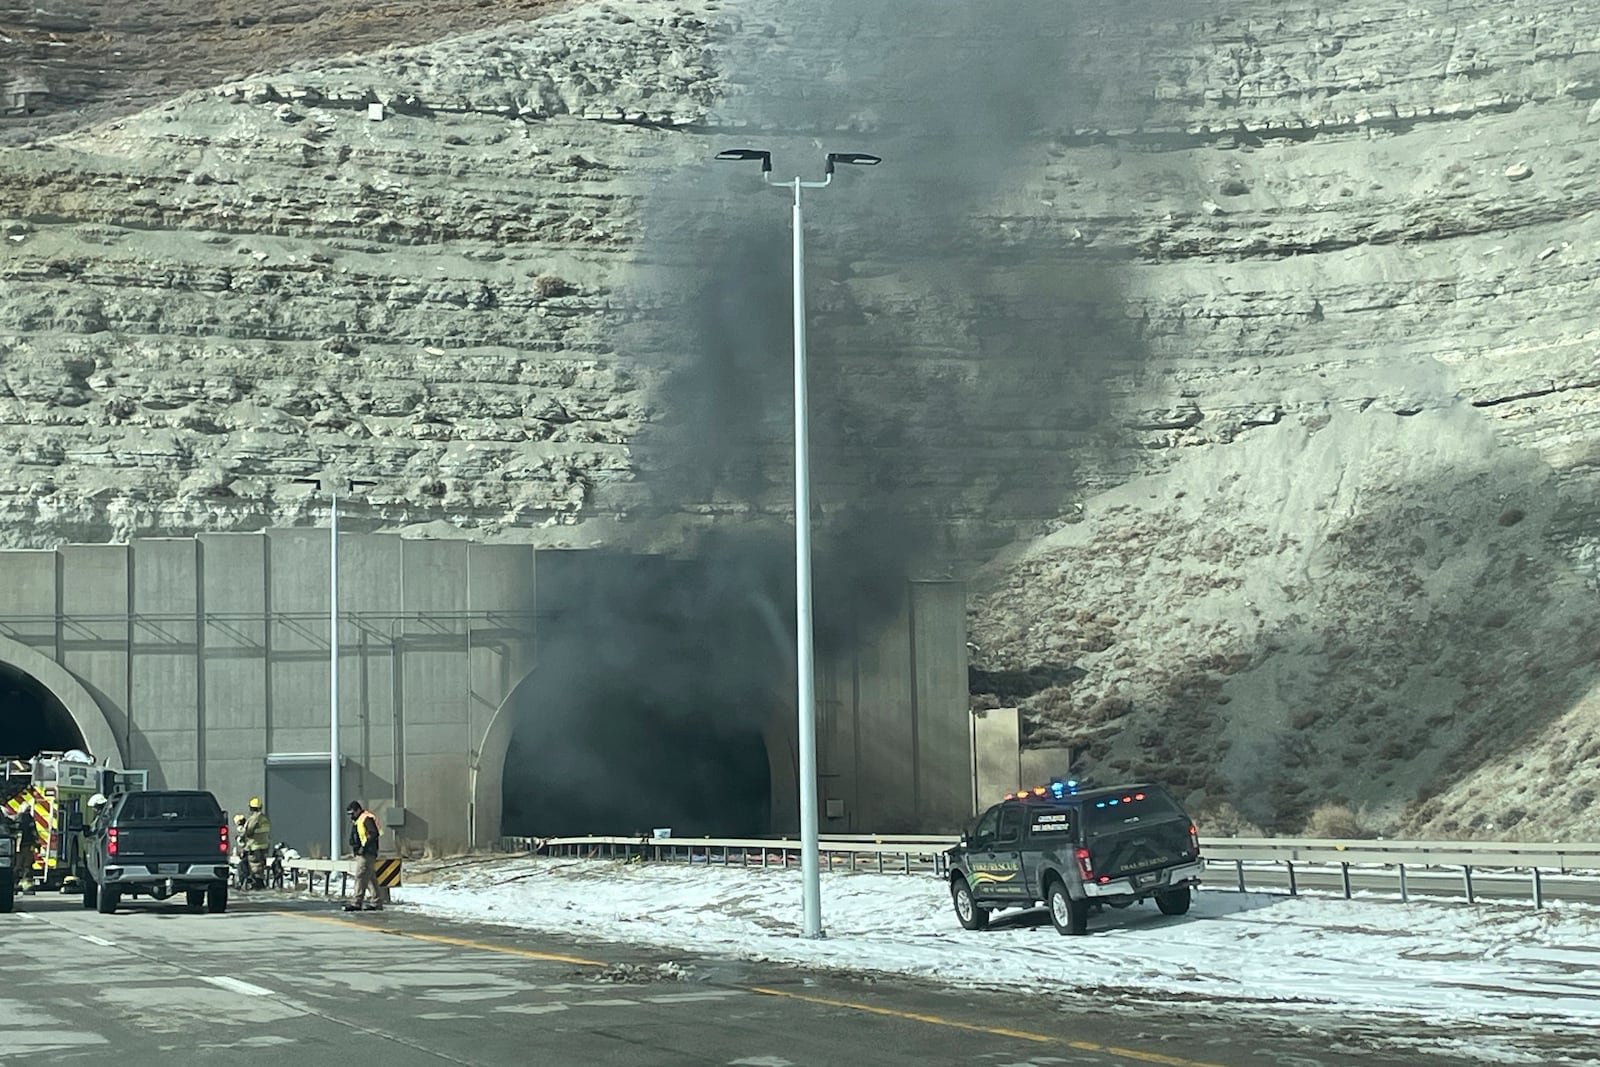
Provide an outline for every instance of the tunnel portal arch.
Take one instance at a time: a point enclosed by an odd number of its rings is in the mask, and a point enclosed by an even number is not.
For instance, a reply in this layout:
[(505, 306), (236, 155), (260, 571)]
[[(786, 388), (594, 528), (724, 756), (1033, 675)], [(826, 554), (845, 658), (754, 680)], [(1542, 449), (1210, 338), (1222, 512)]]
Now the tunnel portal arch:
[[(721, 764), (725, 773), (721, 781), (713, 780), (708, 788), (726, 787), (725, 799), (743, 806), (724, 827), (694, 826), (694, 833), (766, 834), (788, 818), (783, 789), (794, 782), (791, 746), (771, 715), (759, 729), (740, 729), (706, 738), (713, 748), (697, 760), (690, 730), (652, 734), (648, 747), (630, 746), (628, 728), (640, 729), (641, 719), (628, 720), (620, 731), (609, 727), (582, 738), (559, 728), (541, 735), (544, 739), (566, 736), (587, 748), (553, 754), (532, 752), (526, 742), (530, 722), (536, 729), (560, 710), (541, 706), (537, 695), (539, 671), (533, 668), (514, 685), (486, 729), (473, 769), (474, 845), (482, 848), (504, 834), (530, 829), (506, 821), (507, 800), (526, 795), (528, 778), (549, 772), (567, 756), (581, 756), (592, 767), (632, 757), (636, 769), (641, 754), (674, 774), (632, 783), (625, 774), (576, 774), (566, 785), (574, 796), (592, 790), (595, 801), (606, 801), (606, 791), (639, 788), (636, 804), (596, 803), (597, 818), (616, 822), (627, 809), (637, 813), (622, 831), (615, 826), (537, 826), (541, 832), (632, 832), (672, 823), (675, 798), (678, 816), (694, 806), (684, 797), (662, 799), (659, 791), (671, 776), (706, 790), (708, 773)], [(614, 733), (623, 748), (611, 747), (604, 738)]]
[[(65, 668), (35, 649), (11, 638), (0, 637), (0, 683), (12, 704), (6, 709), (10, 727), (16, 732), (7, 734), (23, 744), (39, 743), (39, 747), (83, 748), (97, 759), (119, 770), (125, 767), (125, 754), (102, 708), (87, 687)], [(0, 752), (4, 756), (31, 756), (33, 752)]]

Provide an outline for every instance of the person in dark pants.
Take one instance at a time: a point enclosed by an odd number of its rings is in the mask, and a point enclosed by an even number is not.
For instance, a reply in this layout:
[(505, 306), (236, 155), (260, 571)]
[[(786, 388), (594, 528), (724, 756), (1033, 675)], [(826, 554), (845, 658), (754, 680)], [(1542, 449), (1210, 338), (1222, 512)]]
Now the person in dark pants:
[[(344, 906), (345, 911), (382, 910), (382, 898), (375, 879), (375, 868), (380, 842), (381, 830), (376, 816), (365, 808), (360, 801), (352, 800), (346, 807), (352, 823), (349, 836), (349, 844), (357, 862), (355, 894), (352, 901)], [(371, 903), (366, 903), (369, 890), (371, 894)]]

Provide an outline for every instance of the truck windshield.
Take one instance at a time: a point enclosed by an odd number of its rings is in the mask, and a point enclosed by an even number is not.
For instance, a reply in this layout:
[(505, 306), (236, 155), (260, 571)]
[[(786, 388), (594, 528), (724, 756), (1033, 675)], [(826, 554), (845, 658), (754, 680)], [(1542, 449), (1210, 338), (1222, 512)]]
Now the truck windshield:
[(167, 822), (178, 821), (193, 821), (221, 823), (223, 818), (221, 810), (214, 798), (204, 793), (174, 794), (144, 793), (129, 795), (117, 817), (119, 823), (143, 821)]
[(1087, 835), (1093, 837), (1121, 830), (1128, 826), (1148, 822), (1159, 822), (1181, 817), (1183, 813), (1176, 804), (1163, 790), (1155, 789), (1129, 790), (1121, 795), (1098, 798), (1084, 805), (1083, 814)]

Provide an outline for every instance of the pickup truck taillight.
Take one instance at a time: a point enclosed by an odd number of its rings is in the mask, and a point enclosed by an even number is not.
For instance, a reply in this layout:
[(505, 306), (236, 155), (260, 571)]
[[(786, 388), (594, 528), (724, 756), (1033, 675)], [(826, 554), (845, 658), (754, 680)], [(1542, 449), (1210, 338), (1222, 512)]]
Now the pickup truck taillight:
[(229, 851), (229, 828), (225, 825), (220, 828), (219, 852), (226, 855)]
[(115, 827), (107, 830), (107, 855), (113, 857), (117, 855), (118, 847), (118, 831)]
[(1093, 880), (1094, 874), (1089, 851), (1084, 848), (1078, 848), (1074, 854), (1081, 878), (1085, 881)]
[(1200, 854), (1200, 845), (1196, 826), (1191, 824), (1189, 831), (1192, 852), (1197, 858)]

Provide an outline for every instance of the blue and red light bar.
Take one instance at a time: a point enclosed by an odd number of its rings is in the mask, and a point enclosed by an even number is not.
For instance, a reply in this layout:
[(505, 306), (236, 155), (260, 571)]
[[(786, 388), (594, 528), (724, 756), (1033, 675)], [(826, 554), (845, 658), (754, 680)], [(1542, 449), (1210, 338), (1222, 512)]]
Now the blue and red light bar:
[(1077, 793), (1077, 781), (1069, 779), (1065, 781), (1056, 780), (1051, 782), (1048, 786), (1040, 786), (1029, 789), (1020, 789), (1013, 793), (1008, 793), (1003, 796), (1002, 800), (1044, 798), (1052, 797), (1056, 799), (1060, 799)]

